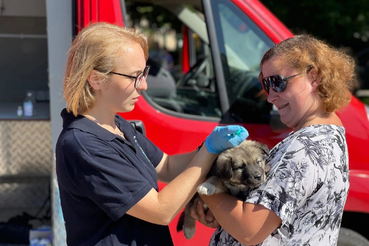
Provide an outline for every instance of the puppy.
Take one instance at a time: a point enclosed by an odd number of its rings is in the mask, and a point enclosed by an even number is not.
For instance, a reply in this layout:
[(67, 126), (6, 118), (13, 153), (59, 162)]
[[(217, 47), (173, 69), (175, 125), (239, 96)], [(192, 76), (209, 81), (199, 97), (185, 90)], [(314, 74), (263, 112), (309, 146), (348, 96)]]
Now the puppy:
[[(266, 175), (270, 168), (266, 163), (266, 159), (269, 154), (269, 150), (267, 146), (258, 142), (250, 140), (246, 140), (238, 146), (227, 150), (221, 153), (217, 158), (207, 176), (209, 178), (197, 188), (197, 193), (204, 195), (211, 195), (216, 193), (227, 192), (236, 197), (251, 189), (258, 187), (265, 181)], [(195, 195), (186, 206), (184, 212), (182, 213), (177, 225), (177, 231), (183, 230), (184, 235), (187, 239), (191, 239), (195, 233), (196, 221), (190, 215), (190, 208), (197, 205), (197, 201), (202, 200), (198, 194)], [(204, 209), (207, 210), (206, 204), (204, 204)]]

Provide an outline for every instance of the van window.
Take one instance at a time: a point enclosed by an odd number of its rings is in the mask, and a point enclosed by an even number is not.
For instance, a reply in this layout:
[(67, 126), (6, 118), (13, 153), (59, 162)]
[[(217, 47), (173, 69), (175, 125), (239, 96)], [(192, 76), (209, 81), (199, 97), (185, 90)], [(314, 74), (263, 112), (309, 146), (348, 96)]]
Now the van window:
[(274, 46), (274, 44), (247, 15), (234, 6), (230, 1), (218, 0), (212, 1), (214, 18), (217, 32), (217, 37), (220, 51), (222, 58), (222, 66), (223, 66), (231, 113), (233, 121), (249, 123), (269, 123), (269, 117), (270, 105), (260, 93), (262, 90), (262, 86), (258, 81), (258, 77), (260, 70), (260, 61), (263, 55), (270, 47)]
[[(130, 2), (127, 6), (127, 12), (132, 14), (143, 9), (146, 11), (151, 10), (150, 14), (145, 13), (145, 21), (139, 21), (141, 30), (147, 34), (149, 47), (149, 58), (147, 62), (150, 67), (150, 71), (147, 80), (148, 87), (147, 91), (143, 93), (148, 102), (158, 109), (170, 114), (185, 118), (204, 119), (218, 121), (222, 116), (220, 105), (218, 92), (216, 86), (210, 49), (207, 38), (208, 37), (203, 12), (185, 5), (175, 4), (150, 5), (149, 3), (138, 3)], [(181, 60), (183, 43), (185, 38), (188, 38), (188, 51), (190, 54), (189, 58), (191, 67), (187, 73), (183, 74)], [(158, 13), (164, 13), (163, 16), (169, 20), (171, 25), (165, 25), (162, 27), (154, 26)], [(168, 62), (164, 56), (169, 54), (169, 60), (174, 63), (168, 68), (167, 66)], [(188, 32), (184, 31), (186, 27)], [(171, 8), (175, 10), (171, 12)]]
[[(217, 91), (209, 46), (200, 41), (202, 47), (200, 52), (196, 52), (196, 61), (187, 73), (182, 76), (176, 81), (172, 80), (173, 76), (162, 68), (158, 69), (156, 76), (150, 77), (147, 78), (148, 88), (145, 95), (150, 97), (151, 101), (161, 107), (177, 113), (185, 114), (180, 117), (199, 118), (210, 117), (221, 118), (222, 116), (219, 99), (218, 91)], [(159, 84), (154, 82), (160, 80)], [(163, 87), (165, 80), (167, 84)]]

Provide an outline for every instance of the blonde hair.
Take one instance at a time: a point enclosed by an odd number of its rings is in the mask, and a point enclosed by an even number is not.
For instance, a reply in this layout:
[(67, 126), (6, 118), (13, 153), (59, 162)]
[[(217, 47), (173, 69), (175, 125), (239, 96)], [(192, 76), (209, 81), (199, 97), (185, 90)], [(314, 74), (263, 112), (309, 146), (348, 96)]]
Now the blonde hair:
[(88, 78), (92, 70), (96, 71), (99, 80), (102, 84), (108, 80), (108, 75), (114, 68), (116, 63), (116, 59), (124, 54), (125, 48), (138, 43), (142, 48), (146, 61), (148, 57), (148, 47), (146, 39), (143, 34), (139, 33), (138, 29), (125, 28), (112, 24), (101, 22), (90, 25), (83, 29), (75, 38), (69, 51), (69, 55), (67, 63), (63, 89), (64, 97), (66, 101), (68, 112), (72, 112), (76, 116), (80, 113), (82, 113), (93, 107), (95, 102), (94, 91), (88, 82)]
[[(267, 51), (262, 58), (260, 66), (262, 66), (264, 62), (275, 56), (278, 56), (279, 66), (289, 66), (296, 69), (302, 73), (306, 73), (313, 69), (315, 69), (321, 80), (317, 90), (320, 97), (321, 97), (327, 112), (333, 112), (349, 104), (351, 97), (350, 89), (353, 84), (355, 76), (354, 67), (355, 69), (355, 63), (353, 59), (342, 51), (334, 48), (323, 42), (309, 35), (303, 34), (284, 40)], [(262, 79), (262, 74), (258, 77)]]

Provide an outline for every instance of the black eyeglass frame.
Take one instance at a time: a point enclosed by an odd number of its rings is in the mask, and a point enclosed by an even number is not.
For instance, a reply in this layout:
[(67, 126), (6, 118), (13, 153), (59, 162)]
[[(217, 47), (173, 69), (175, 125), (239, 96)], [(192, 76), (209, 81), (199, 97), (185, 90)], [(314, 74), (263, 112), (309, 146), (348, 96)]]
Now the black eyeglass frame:
[[(137, 88), (141, 85), (143, 78), (145, 78), (146, 79), (149, 73), (150, 66), (146, 66), (142, 72), (141, 72), (136, 76), (128, 75), (120, 73), (114, 72), (109, 72), (109, 74), (113, 74), (126, 77), (129, 78), (134, 79), (134, 87)], [(138, 84), (137, 82), (138, 80)]]
[[(276, 92), (282, 92), (286, 89), (287, 85), (287, 80), (297, 76), (302, 74), (300, 73), (287, 77), (285, 77), (281, 75), (273, 75), (262, 79), (263, 85), (263, 87), (267, 94), (269, 94), (269, 88), (271, 88)], [(278, 79), (279, 85), (276, 85), (276, 82)]]

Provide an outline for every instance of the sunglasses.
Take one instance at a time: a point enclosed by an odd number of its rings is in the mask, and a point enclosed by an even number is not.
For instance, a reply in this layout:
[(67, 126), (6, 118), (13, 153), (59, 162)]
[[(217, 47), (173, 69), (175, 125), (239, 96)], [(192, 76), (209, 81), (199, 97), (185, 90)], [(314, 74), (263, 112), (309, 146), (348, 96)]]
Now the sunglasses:
[(296, 74), (288, 77), (284, 77), (281, 75), (273, 75), (262, 79), (263, 87), (267, 94), (269, 94), (269, 88), (271, 88), (276, 92), (282, 92), (286, 89), (287, 85), (287, 80), (297, 76), (301, 74)]
[(109, 74), (115, 74), (121, 76), (127, 77), (133, 79), (134, 79), (134, 87), (137, 88), (139, 87), (143, 80), (147, 78), (149, 72), (150, 66), (146, 66), (142, 72), (140, 72), (137, 76), (133, 76), (120, 73), (114, 72), (109, 72)]

